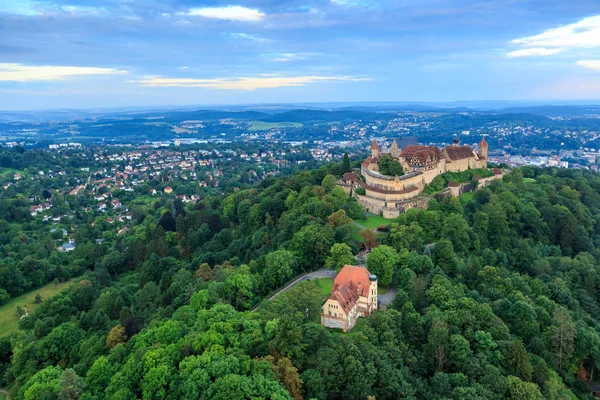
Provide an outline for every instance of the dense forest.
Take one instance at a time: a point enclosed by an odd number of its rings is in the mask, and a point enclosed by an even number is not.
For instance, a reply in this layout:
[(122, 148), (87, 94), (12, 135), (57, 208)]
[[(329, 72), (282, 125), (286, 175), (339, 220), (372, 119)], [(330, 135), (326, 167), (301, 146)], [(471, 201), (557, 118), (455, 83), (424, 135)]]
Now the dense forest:
[[(351, 260), (359, 245), (353, 237), (352, 219), (362, 218), (361, 207), (334, 183), (347, 167), (339, 163), (277, 179), (271, 178), (252, 188), (202, 198), (198, 203), (186, 203), (164, 196), (152, 204), (136, 207), (133, 226), (124, 236), (110, 237), (99, 246), (86, 223), (76, 226), (78, 247), (89, 250), (70, 254), (69, 264), (79, 265), (83, 274), (70, 288), (42, 303), (36, 312), (21, 320), (19, 334), (0, 338), (1, 383), (9, 387), (12, 399), (368, 399), (561, 399), (592, 398), (586, 380), (593, 382), (600, 358), (600, 176), (585, 171), (527, 168), (517, 169), (468, 197), (431, 199), (428, 210), (410, 210), (392, 222), (389, 234), (378, 236), (378, 245), (367, 255), (366, 266), (385, 284), (392, 282), (399, 290), (390, 307), (360, 319), (350, 334), (324, 328), (318, 323), (322, 298), (315, 283), (306, 281), (269, 302), (264, 298), (298, 274)], [(12, 257), (3, 259), (3, 268), (22, 269), (19, 246)], [(10, 208), (19, 204), (5, 202), (0, 224), (10, 225)], [(10, 290), (11, 282), (1, 282), (2, 289)]]

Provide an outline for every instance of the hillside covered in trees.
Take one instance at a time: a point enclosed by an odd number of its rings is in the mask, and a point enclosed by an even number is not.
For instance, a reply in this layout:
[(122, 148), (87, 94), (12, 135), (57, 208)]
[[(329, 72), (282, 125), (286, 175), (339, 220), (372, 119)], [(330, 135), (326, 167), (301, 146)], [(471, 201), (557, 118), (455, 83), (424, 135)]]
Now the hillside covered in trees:
[(593, 398), (585, 379), (596, 377), (600, 355), (600, 176), (585, 171), (520, 168), (475, 193), (472, 199), (444, 198), (431, 200), (428, 210), (411, 210), (396, 219), (367, 259), (367, 267), (385, 281), (394, 281), (399, 290), (391, 306), (359, 321), (349, 334), (320, 327), (318, 320), (322, 298), (315, 282), (305, 282), (271, 301), (261, 301), (296, 275), (328, 265), (335, 267), (358, 250), (351, 219), (363, 216), (359, 205), (334, 184), (344, 168), (339, 163), (315, 170), (263, 181), (259, 186), (186, 204), (166, 197), (136, 209), (135, 222), (130, 231), (101, 247), (81, 233), (77, 245), (93, 250), (80, 266), (88, 269), (75, 285), (42, 303), (35, 313), (21, 320), (19, 334), (0, 338), (0, 366), (2, 385), (8, 385), (13, 399), (366, 399), (369, 395), (377, 399), (562, 399)]

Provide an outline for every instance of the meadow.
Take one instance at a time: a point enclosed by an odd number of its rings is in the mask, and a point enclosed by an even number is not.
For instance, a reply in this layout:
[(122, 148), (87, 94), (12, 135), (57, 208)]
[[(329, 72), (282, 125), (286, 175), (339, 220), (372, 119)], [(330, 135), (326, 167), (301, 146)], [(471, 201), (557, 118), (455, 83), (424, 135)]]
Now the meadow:
[(76, 279), (72, 279), (68, 281), (56, 284), (52, 282), (40, 288), (31, 291), (27, 293), (9, 300), (6, 304), (0, 306), (0, 325), (3, 329), (0, 329), (0, 337), (9, 335), (15, 332), (19, 329), (19, 318), (16, 311), (18, 307), (24, 308), (26, 307), (29, 314), (33, 313), (40, 304), (35, 304), (35, 297), (38, 293), (42, 298), (42, 302), (47, 299), (59, 293), (73, 283)]

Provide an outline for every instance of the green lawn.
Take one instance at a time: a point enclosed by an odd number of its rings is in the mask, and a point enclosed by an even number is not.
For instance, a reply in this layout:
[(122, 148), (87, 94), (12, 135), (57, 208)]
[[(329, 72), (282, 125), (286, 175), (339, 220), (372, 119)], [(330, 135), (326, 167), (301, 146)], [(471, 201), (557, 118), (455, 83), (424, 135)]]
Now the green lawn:
[(19, 170), (11, 168), (0, 168), (0, 177), (3, 179), (13, 178), (14, 173), (18, 173), (24, 176), (25, 176), (24, 172), (21, 170)]
[(333, 289), (333, 279), (329, 278), (316, 278), (318, 279), (314, 279), (314, 281), (319, 287), (321, 291), (321, 296), (322, 296), (324, 300), (331, 292), (332, 287)]
[(133, 204), (141, 204), (150, 205), (157, 201), (158, 201), (158, 196), (144, 195), (143, 196), (139, 196), (134, 199), (132, 203)]
[(362, 230), (363, 229), (355, 225), (353, 225), (352, 228), (352, 235), (351, 233), (352, 238), (358, 242), (362, 242), (363, 241), (363, 237), (360, 233)]
[(535, 182), (536, 180), (532, 178), (523, 178), (523, 182), (528, 183)]
[(71, 278), (71, 280), (57, 285), (50, 283), (44, 286), (12, 299), (8, 302), (0, 307), (0, 325), (2, 328), (0, 331), (0, 336), (7, 336), (17, 331), (19, 319), (16, 313), (16, 307), (19, 306), (23, 308), (26, 306), (29, 314), (33, 313), (39, 305), (34, 303), (35, 296), (39, 293), (42, 297), (43, 301), (57, 294), (66, 288), (76, 280)]
[(475, 192), (469, 192), (467, 193), (462, 194), (459, 196), (460, 200), (464, 203), (468, 203), (471, 200), (473, 199)]
[(353, 220), (357, 223), (366, 227), (370, 228), (375, 229), (381, 225), (389, 225), (394, 220), (384, 218), (378, 215), (371, 215), (367, 217), (368, 218)]
[(288, 122), (273, 123), (258, 121), (251, 121), (248, 130), (251, 131), (259, 131), (268, 130), (276, 128), (285, 128), (298, 127), (302, 127), (303, 125), (302, 123)]
[(378, 294), (384, 294), (388, 293), (389, 289), (389, 286), (378, 286), (377, 290)]

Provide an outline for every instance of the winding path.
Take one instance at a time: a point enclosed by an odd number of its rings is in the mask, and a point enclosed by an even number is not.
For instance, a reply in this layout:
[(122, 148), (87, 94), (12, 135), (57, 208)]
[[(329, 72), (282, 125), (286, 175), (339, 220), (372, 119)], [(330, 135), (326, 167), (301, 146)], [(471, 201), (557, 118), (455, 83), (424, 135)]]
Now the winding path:
[(10, 400), (10, 396), (8, 391), (5, 389), (0, 389), (0, 393), (4, 394), (6, 396), (6, 400)]
[[(305, 280), (312, 280), (318, 278), (334, 278), (337, 273), (331, 269), (322, 268), (322, 269), (301, 275), (301, 276), (289, 283), (277, 291), (277, 292), (267, 299), (262, 301), (269, 301), (277, 297), (284, 292), (289, 289), (293, 287), (299, 283)], [(254, 308), (251, 312), (255, 312), (260, 306), (262, 302)]]

